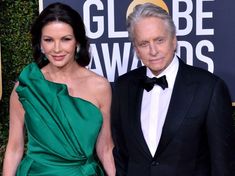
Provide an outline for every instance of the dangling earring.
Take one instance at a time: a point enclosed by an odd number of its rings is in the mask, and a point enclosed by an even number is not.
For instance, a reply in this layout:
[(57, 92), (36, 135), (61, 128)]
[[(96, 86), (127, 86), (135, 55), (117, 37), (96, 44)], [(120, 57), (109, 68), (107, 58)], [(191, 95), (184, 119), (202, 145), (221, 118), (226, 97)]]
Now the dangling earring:
[(49, 59), (45, 56), (47, 55), (44, 55), (43, 60), (47, 61)]
[(48, 59), (46, 56), (44, 51), (42, 47), (41, 46), (42, 59), (45, 61), (49, 60)]
[(78, 60), (79, 57), (80, 45), (77, 45), (76, 50), (76, 57)]

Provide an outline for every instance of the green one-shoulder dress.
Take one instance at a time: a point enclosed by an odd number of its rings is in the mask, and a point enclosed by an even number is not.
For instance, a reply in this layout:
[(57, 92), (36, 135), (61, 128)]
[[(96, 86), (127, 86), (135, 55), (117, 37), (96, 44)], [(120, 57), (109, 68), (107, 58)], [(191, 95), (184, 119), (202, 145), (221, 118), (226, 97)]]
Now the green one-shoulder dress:
[(25, 124), (27, 131), (28, 140), (27, 151), (17, 170), (17, 176), (24, 176), (28, 175), (33, 176), (95, 176), (93, 175), (103, 176), (104, 174), (95, 156), (95, 145), (103, 120), (100, 110), (92, 103), (80, 98), (72, 97), (69, 94), (66, 85), (47, 81), (36, 63), (32, 63), (24, 68), (19, 77), (19, 85), (16, 90), (25, 111)]

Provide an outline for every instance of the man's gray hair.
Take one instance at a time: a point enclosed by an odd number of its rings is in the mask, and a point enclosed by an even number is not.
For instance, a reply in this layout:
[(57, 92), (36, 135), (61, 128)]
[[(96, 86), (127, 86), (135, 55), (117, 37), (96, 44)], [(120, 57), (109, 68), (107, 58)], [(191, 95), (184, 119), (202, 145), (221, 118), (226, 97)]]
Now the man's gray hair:
[(163, 20), (169, 28), (169, 31), (172, 37), (176, 35), (176, 30), (175, 25), (171, 17), (166, 10), (154, 4), (150, 3), (146, 3), (142, 4), (136, 5), (132, 13), (130, 13), (127, 19), (127, 30), (129, 34), (129, 37), (131, 41), (134, 41), (134, 27), (136, 23), (137, 22), (142, 18), (151, 17), (155, 17)]

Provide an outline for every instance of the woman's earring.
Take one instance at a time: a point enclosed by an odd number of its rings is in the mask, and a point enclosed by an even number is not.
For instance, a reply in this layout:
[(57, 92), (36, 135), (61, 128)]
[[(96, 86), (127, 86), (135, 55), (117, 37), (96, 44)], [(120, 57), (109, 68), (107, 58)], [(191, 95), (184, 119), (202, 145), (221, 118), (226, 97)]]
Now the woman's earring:
[(80, 45), (77, 45), (76, 50), (76, 56), (78, 60), (79, 57)]
[(45, 54), (43, 53), (45, 53), (43, 48), (41, 46), (41, 53)]
[(76, 50), (77, 54), (80, 50), (80, 45), (77, 45)]
[(46, 56), (44, 51), (42, 47), (41, 46), (41, 51), (44, 62), (45, 61), (49, 60), (48, 59)]
[(48, 59), (44, 53), (43, 60), (47, 61)]

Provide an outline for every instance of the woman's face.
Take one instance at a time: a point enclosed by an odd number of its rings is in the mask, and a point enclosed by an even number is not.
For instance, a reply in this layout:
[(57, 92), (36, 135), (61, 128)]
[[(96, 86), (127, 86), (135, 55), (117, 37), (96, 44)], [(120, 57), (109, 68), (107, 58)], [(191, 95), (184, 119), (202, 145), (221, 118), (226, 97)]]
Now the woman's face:
[(49, 23), (42, 28), (41, 45), (41, 49), (42, 51), (48, 59), (50, 63), (57, 67), (63, 67), (72, 62), (74, 62), (75, 58), (75, 52), (77, 44), (78, 44), (75, 38), (72, 27), (68, 24), (63, 22), (57, 21)]

